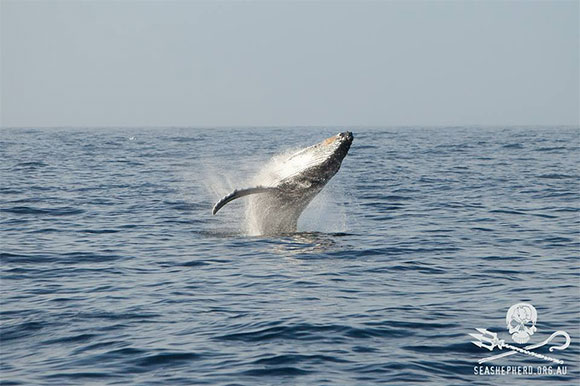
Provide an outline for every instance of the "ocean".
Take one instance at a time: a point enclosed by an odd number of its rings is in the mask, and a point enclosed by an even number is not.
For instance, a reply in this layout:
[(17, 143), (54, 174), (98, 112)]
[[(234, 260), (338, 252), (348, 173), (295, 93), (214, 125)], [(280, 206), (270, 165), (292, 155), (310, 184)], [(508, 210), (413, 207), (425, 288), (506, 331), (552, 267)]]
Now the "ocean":
[[(294, 128), (233, 128), (3, 129), (0, 133), (1, 330), (0, 337), (0, 377), (2, 385), (152, 384), (294, 385), (369, 384), (546, 384), (572, 384), (580, 381), (580, 183), (580, 130), (569, 127), (487, 127), (396, 128), (298, 127)], [(235, 188), (243, 187), (275, 154), (313, 144), (346, 129), (354, 132), (354, 142), (338, 173), (303, 213), (297, 233), (266, 237), (249, 236), (245, 230), (244, 199), (233, 201), (212, 217), (212, 204)], [(572, 343), (564, 350), (548, 350), (565, 342), (562, 334), (532, 352), (561, 360), (561, 365), (523, 352), (479, 365), (477, 360), (510, 350), (494, 346), (493, 351), (473, 345), (475, 328), (485, 329), (517, 348), (541, 342), (558, 330), (568, 333)], [(522, 302), (536, 309), (535, 329), (527, 344), (514, 343), (507, 328), (510, 307)]]

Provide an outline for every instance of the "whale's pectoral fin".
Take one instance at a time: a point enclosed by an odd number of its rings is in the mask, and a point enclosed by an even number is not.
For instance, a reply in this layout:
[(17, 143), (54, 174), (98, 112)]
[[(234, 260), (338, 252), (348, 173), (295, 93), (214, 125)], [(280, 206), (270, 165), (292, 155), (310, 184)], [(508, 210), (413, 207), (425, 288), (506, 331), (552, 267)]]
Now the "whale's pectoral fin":
[(231, 201), (244, 196), (261, 193), (276, 192), (281, 191), (277, 188), (271, 187), (265, 187), (259, 186), (251, 188), (243, 189), (237, 189), (225, 196), (217, 202), (214, 206), (212, 210), (212, 214), (214, 215), (224, 206)]

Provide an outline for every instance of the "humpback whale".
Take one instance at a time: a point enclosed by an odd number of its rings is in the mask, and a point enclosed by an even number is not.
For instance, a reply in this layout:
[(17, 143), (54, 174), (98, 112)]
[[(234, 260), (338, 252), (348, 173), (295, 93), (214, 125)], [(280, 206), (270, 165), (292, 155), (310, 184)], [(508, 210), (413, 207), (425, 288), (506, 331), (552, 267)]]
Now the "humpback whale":
[(250, 196), (246, 212), (250, 234), (265, 235), (296, 232), (298, 218), (312, 200), (338, 171), (351, 146), (353, 139), (352, 133), (347, 131), (328, 138), (320, 143), (305, 148), (291, 154), (275, 157), (255, 178), (258, 184), (247, 188), (237, 189), (220, 199), (214, 206), (212, 211), (214, 215), (224, 206), (233, 200), (246, 196)]

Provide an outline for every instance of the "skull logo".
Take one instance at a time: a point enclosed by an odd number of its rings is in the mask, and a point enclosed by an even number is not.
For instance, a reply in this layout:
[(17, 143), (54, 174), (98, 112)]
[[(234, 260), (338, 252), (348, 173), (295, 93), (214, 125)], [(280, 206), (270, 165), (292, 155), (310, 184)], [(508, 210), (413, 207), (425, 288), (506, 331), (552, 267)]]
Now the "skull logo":
[(517, 343), (523, 344), (528, 342), (531, 335), (533, 335), (537, 329), (535, 326), (537, 319), (537, 311), (531, 304), (525, 303), (519, 303), (511, 306), (509, 309), (506, 316), (506, 323), (510, 334), (512, 334), (512, 339)]

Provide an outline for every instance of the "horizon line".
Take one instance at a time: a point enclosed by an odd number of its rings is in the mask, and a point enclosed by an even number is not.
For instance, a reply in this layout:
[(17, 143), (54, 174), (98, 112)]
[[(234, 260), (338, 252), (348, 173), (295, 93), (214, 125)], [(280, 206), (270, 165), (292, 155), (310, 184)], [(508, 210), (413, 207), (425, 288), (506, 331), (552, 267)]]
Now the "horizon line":
[(37, 126), (0, 126), (0, 130), (29, 129), (199, 129), (203, 130), (212, 129), (280, 129), (313, 128), (350, 128), (348, 127), (373, 129), (382, 128), (403, 128), (407, 129), (420, 128), (426, 129), (433, 128), (535, 128), (580, 128), (580, 122), (576, 124), (515, 124), (435, 124), (431, 125), (417, 124), (393, 124), (385, 125), (349, 124), (307, 125), (149, 125), (145, 126), (133, 125), (89, 125), (85, 126), (65, 125)]

